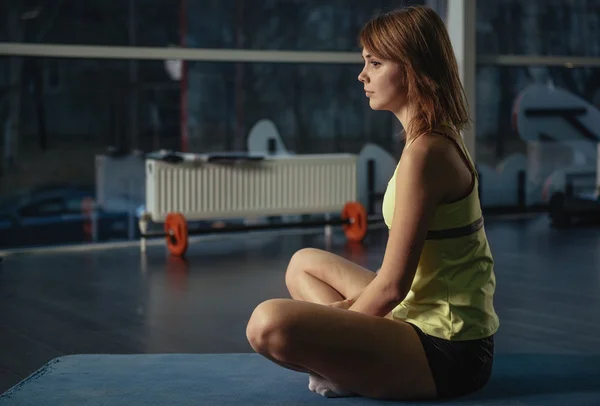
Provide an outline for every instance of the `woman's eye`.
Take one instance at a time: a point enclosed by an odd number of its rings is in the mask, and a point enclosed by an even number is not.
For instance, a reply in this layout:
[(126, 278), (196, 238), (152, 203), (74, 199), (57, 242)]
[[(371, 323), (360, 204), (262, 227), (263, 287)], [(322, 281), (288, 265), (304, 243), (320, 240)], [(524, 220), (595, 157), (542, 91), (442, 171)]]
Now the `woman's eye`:
[(371, 61), (371, 63), (373, 66), (377, 66), (381, 65), (381, 63), (376, 61)]

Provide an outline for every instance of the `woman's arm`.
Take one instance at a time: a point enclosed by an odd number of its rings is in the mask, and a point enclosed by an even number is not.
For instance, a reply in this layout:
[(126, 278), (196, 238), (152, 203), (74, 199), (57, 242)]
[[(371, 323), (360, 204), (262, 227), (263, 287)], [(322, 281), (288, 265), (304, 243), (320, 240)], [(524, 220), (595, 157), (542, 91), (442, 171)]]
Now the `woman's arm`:
[(382, 317), (386, 315), (405, 298), (411, 287), (428, 230), (429, 222), (438, 204), (443, 198), (447, 190), (447, 173), (445, 173), (443, 162), (447, 159), (440, 148), (425, 142), (418, 144), (414, 143), (410, 151), (406, 151), (401, 158), (396, 178), (396, 185), (394, 215), (382, 266), (376, 277), (364, 290), (349, 310)]

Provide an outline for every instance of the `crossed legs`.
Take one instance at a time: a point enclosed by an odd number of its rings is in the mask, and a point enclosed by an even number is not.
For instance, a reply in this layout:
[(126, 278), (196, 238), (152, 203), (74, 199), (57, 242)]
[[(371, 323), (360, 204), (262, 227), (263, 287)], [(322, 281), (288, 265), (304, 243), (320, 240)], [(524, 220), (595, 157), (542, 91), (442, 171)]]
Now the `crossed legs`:
[(298, 252), (292, 257), (286, 275), (286, 283), (293, 299), (273, 299), (262, 303), (254, 310), (247, 327), (247, 338), (255, 351), (280, 365), (297, 371), (314, 373), (339, 387), (362, 396), (383, 399), (429, 399), (435, 397), (435, 386), (420, 339), (411, 326), (403, 322), (330, 307), (324, 305), (356, 295), (375, 277), (375, 273), (328, 252), (314, 249), (305, 249)]

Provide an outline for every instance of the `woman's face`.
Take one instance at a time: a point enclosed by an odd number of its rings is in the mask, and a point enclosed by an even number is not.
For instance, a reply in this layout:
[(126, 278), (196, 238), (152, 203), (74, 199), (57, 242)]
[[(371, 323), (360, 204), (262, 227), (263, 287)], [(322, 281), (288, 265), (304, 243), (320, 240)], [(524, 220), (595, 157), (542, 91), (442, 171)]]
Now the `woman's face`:
[(378, 58), (365, 48), (362, 53), (363, 58), (365, 63), (363, 69), (358, 76), (358, 80), (363, 84), (366, 95), (369, 99), (370, 107), (374, 110), (385, 110), (397, 113), (402, 110), (406, 103), (406, 90), (403, 84), (402, 71), (399, 63), (388, 60)]

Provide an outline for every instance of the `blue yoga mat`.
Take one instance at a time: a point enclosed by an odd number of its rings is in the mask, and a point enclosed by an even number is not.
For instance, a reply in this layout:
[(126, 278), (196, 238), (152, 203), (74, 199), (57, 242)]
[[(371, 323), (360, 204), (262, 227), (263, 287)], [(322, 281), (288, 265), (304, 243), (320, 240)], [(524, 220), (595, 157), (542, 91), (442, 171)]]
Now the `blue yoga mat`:
[[(162, 355), (77, 355), (58, 358), (48, 363), (31, 376), (8, 391), (0, 397), (0, 406), (34, 405), (57, 406), (85, 406), (118, 405), (136, 406), (161, 405), (179, 406), (268, 405), (286, 406), (307, 405), (389, 405), (389, 402), (360, 398), (342, 398), (326, 399), (308, 390), (308, 375), (284, 369), (256, 354), (166, 354)], [(448, 402), (421, 402), (428, 405), (600, 405), (600, 356), (554, 355), (498, 355), (495, 362), (493, 378), (486, 388), (475, 394)], [(420, 402), (391, 402), (393, 404), (416, 405)]]

